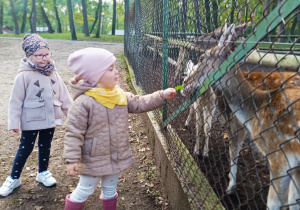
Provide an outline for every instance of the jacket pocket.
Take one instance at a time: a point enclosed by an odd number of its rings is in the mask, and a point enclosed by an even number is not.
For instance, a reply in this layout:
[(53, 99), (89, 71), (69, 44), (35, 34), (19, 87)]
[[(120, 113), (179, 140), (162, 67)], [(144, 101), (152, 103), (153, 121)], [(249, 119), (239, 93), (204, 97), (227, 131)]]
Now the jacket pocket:
[(93, 143), (93, 139), (87, 139), (89, 140), (85, 140), (85, 141), (82, 148), (82, 154), (85, 155), (91, 155), (92, 151)]
[(58, 101), (59, 100), (54, 100), (53, 103), (54, 107), (54, 111), (55, 119), (59, 119), (62, 118), (62, 113), (61, 108), (62, 102)]
[(35, 121), (44, 120), (46, 119), (45, 110), (45, 106), (44, 102), (34, 101), (25, 101), (24, 104), (23, 109), (24, 107), (26, 121)]

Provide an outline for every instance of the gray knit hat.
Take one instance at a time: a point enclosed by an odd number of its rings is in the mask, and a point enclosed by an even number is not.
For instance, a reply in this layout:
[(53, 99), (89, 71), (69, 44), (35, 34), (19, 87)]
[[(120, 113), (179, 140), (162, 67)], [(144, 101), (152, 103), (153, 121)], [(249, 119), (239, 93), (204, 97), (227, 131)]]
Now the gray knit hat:
[(23, 37), (22, 48), (25, 51), (26, 57), (30, 57), (33, 53), (40, 49), (47, 48), (49, 49), (49, 45), (48, 45), (47, 41), (37, 34), (33, 33), (34, 34), (27, 34)]

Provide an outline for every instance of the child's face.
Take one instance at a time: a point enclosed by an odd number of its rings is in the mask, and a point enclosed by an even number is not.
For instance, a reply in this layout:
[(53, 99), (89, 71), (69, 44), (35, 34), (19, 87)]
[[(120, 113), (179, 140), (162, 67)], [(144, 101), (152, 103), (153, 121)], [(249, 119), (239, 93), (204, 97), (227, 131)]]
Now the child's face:
[(37, 50), (34, 54), (29, 57), (29, 60), (35, 64), (36, 65), (40, 67), (44, 67), (50, 62), (51, 54), (49, 50), (50, 49), (44, 48), (43, 49)]
[(118, 72), (115, 68), (115, 64), (112, 64), (105, 72), (102, 76), (98, 82), (96, 86), (102, 88), (110, 89), (114, 88), (117, 84), (118, 80)]

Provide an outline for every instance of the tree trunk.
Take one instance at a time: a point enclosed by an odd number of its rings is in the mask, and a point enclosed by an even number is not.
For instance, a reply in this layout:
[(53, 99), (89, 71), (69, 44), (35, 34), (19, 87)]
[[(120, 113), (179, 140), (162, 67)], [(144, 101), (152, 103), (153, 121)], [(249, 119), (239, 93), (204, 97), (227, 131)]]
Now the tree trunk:
[(2, 31), (3, 23), (3, 2), (4, 1), (0, 0), (0, 34), (3, 34), (3, 29)]
[(219, 24), (218, 26), (218, 4), (217, 0), (213, 0), (212, 4), (213, 14), (213, 21), (214, 29), (218, 28)]
[(210, 12), (211, 14), (210, 7), (210, 0), (205, 0), (205, 17), (206, 17), (205, 19), (206, 23), (206, 27), (207, 31), (206, 31), (207, 33), (211, 32), (211, 25), (210, 27), (211, 23), (211, 16)]
[(194, 0), (194, 2), (193, 0), (194, 4), (195, 20), (195, 29), (196, 34), (202, 35), (202, 31), (201, 29), (202, 27), (201, 22), (200, 11), (199, 0)]
[(56, 19), (58, 24), (57, 28), (57, 32), (59, 33), (63, 33), (62, 32), (61, 24), (58, 11), (56, 4), (56, 0), (53, 0), (55, 13)]
[(52, 26), (47, 16), (43, 6), (39, 7), (41, 8), (41, 12), (44, 20), (48, 28), (48, 33), (54, 33), (55, 31), (52, 27)]
[(102, 19), (102, 0), (99, 0), (99, 11), (98, 9), (99, 21), (97, 26), (96, 37), (97, 38), (101, 37), (100, 36), (101, 23)]
[(113, 13), (112, 28), (112, 35), (115, 35), (115, 31), (116, 27), (115, 29), (116, 23), (116, 0), (113, 0)]
[(36, 4), (36, 0), (32, 0), (32, 9), (30, 17), (31, 31), (31, 33), (36, 33), (36, 27), (37, 15)]
[(187, 11), (188, 13), (187, 6), (187, 0), (182, 0), (182, 19), (181, 24), (182, 22), (181, 29), (182, 35), (180, 36), (182, 39), (186, 39), (186, 33), (185, 35), (187, 24)]
[(73, 16), (72, 1), (73, 0), (67, 0), (67, 4), (69, 16), (70, 29), (71, 31), (72, 40), (77, 40), (77, 38), (75, 28)]
[(14, 21), (15, 29), (15, 34), (18, 35), (20, 34), (19, 29), (18, 19), (15, 11), (13, 0), (10, 0), (10, 3), (13, 17)]
[[(95, 12), (95, 21), (94, 21), (90, 31), (90, 35), (92, 33), (96, 24), (98, 20), (99, 12), (99, 3)], [(101, 14), (100, 17), (101, 19)]]
[(82, 6), (82, 11), (84, 23), (84, 31), (85, 37), (89, 37), (89, 31), (88, 24), (87, 11), (86, 2), (85, 0), (81, 0)]
[(28, 0), (24, 0), (23, 14), (22, 23), (21, 29), (21, 33), (24, 33), (26, 25), (27, 10)]
[(236, 5), (236, 0), (232, 0), (232, 4), (230, 16), (230, 23), (234, 23), (234, 13)]

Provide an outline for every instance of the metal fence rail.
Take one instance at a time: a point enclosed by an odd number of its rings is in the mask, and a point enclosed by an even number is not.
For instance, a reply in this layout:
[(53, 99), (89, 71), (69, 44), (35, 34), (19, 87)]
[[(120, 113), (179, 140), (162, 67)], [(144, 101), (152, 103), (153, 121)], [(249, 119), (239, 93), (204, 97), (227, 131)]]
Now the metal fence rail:
[(135, 74), (137, 83), (147, 94), (162, 89), (184, 85), (184, 89), (178, 92), (177, 99), (166, 103), (161, 110), (155, 111), (155, 118), (162, 125), (168, 144), (168, 151), (178, 174), (190, 199), (191, 207), (196, 209), (278, 209), (285, 206), (294, 209), (300, 209), (300, 141), (299, 137), (300, 125), (300, 12), (300, 0), (267, 1), (249, 0), (218, 1), (212, 0), (126, 0), (125, 4), (125, 55)]

